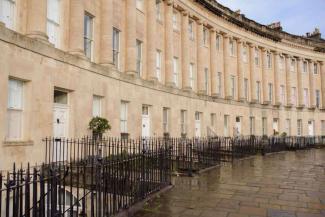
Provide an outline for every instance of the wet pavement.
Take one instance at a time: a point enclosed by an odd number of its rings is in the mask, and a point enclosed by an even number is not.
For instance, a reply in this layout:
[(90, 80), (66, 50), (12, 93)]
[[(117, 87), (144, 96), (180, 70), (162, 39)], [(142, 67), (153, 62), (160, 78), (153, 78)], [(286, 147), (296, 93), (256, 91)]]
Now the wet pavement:
[(325, 149), (292, 152), (285, 152), (268, 155), (263, 157), (259, 156), (238, 161), (232, 164), (229, 163), (194, 177), (177, 177), (173, 180), (174, 188), (148, 203), (145, 206), (141, 211), (136, 214), (136, 217), (325, 217)]

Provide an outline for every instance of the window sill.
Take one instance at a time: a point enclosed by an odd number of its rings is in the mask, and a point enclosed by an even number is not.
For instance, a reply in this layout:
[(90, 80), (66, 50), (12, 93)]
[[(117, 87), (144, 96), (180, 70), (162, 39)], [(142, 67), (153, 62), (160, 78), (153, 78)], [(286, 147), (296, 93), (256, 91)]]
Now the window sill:
[(31, 140), (25, 141), (22, 140), (14, 141), (7, 140), (3, 142), (3, 143), (5, 147), (20, 146), (33, 146), (34, 144), (35, 143)]

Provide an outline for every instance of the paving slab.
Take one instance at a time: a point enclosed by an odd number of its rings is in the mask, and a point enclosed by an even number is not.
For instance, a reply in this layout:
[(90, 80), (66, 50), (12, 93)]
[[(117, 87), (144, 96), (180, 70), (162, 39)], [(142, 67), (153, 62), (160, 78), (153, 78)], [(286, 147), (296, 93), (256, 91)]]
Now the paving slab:
[(275, 154), (263, 156), (257, 156), (231, 163), (225, 164), (194, 177), (173, 177), (174, 188), (149, 202), (134, 216), (139, 217), (172, 217), (325, 217), (325, 149), (316, 149), (292, 152), (283, 152)]

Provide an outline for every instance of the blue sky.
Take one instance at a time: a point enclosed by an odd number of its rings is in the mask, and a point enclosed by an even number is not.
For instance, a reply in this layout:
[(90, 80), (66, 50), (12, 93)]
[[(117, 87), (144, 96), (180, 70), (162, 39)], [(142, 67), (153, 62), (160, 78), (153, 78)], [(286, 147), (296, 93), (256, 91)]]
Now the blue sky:
[(325, 0), (217, 0), (218, 2), (231, 9), (234, 10), (240, 9), (243, 14), (247, 17), (256, 21), (263, 24), (269, 24), (273, 22), (280, 21), (284, 31), (294, 34), (299, 35), (305, 35), (306, 32), (312, 32), (315, 27), (319, 27), (322, 34), (322, 38), (325, 38)]

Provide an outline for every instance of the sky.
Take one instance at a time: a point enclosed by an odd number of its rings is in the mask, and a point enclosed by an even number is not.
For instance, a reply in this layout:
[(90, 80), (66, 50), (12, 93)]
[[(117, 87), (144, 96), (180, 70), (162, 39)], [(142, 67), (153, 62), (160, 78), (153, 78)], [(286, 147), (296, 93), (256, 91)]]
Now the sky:
[(322, 38), (325, 38), (325, 0), (216, 0), (221, 4), (235, 11), (236, 10), (240, 9), (242, 14), (244, 14), (248, 18), (256, 21), (262, 24), (268, 24), (280, 21), (284, 31), (294, 34), (299, 35), (304, 35), (308, 32), (313, 32), (316, 26), (319, 28), (322, 34)]

